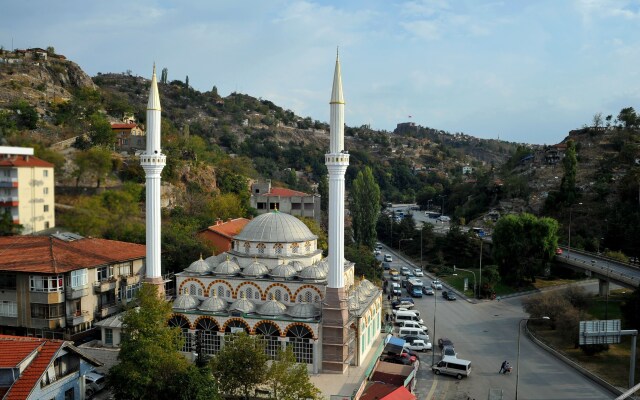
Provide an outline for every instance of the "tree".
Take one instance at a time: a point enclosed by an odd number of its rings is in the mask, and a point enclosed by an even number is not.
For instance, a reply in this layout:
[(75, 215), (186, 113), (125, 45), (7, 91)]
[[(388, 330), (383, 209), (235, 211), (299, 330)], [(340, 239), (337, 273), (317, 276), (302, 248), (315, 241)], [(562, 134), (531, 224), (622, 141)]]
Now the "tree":
[(14, 109), (17, 115), (17, 127), (20, 129), (28, 129), (32, 130), (37, 128), (37, 123), (39, 119), (39, 115), (34, 107), (24, 100), (20, 100), (14, 104), (12, 108)]
[(267, 383), (271, 388), (273, 398), (281, 400), (316, 399), (322, 399), (321, 393), (310, 381), (306, 364), (297, 363), (293, 351), (290, 346), (285, 351), (279, 350), (277, 357), (271, 364), (267, 372)]
[(640, 123), (640, 119), (636, 113), (633, 107), (622, 108), (617, 118), (619, 121), (623, 123), (625, 128), (632, 128), (636, 127)]
[(595, 114), (594, 115), (592, 121), (592, 125), (594, 129), (594, 130), (598, 131), (602, 127), (603, 123), (602, 113), (600, 112)]
[(167, 84), (168, 73), (168, 69), (167, 68), (163, 68), (161, 72), (161, 76), (160, 81), (162, 84)]
[(265, 352), (264, 344), (262, 340), (255, 336), (250, 336), (243, 332), (233, 336), (231, 341), (225, 343), (225, 345), (218, 354), (211, 359), (210, 364), (213, 374), (217, 381), (220, 391), (227, 395), (242, 395), (245, 399), (249, 399), (249, 394), (259, 385), (265, 383), (267, 375), (267, 370), (266, 365), (268, 358)]
[(376, 239), (376, 224), (380, 210), (380, 189), (374, 179), (371, 168), (365, 166), (364, 170), (360, 171), (353, 182), (351, 192), (351, 196), (352, 200), (349, 208), (351, 213), (354, 238), (355, 243), (359, 245), (364, 245), (372, 249)]
[(314, 235), (318, 236), (317, 243), (317, 248), (322, 250), (326, 254), (328, 247), (327, 234), (318, 224), (315, 219), (307, 217), (296, 217), (299, 219), (305, 224)]
[(90, 125), (88, 131), (88, 135), (91, 142), (94, 146), (103, 146), (111, 149), (115, 144), (116, 136), (115, 132), (111, 129), (111, 125), (107, 119), (102, 114), (94, 113), (89, 118)]
[(217, 394), (212, 390), (214, 383), (210, 374), (199, 371), (187, 361), (187, 359), (176, 350), (183, 345), (180, 329), (168, 327), (167, 322), (172, 313), (171, 303), (165, 301), (158, 296), (157, 287), (144, 283), (137, 295), (138, 307), (129, 307), (122, 317), (123, 333), (117, 364), (109, 370), (108, 383), (116, 399), (147, 399), (151, 398), (163, 400), (176, 399), (218, 399)]
[(73, 174), (76, 178), (76, 187), (77, 187), (82, 176), (88, 173), (92, 174), (96, 180), (97, 184), (97, 187), (100, 187), (101, 182), (111, 170), (112, 166), (111, 157), (111, 152), (103, 147), (93, 147), (88, 150), (76, 152), (74, 159), (76, 166), (76, 168)]
[(185, 81), (185, 86), (188, 90), (189, 86), (189, 78), (187, 74)]
[(52, 46), (48, 46), (46, 49), (47, 53), (51, 54), (55, 54), (55, 48)]
[(521, 283), (526, 277), (534, 281), (536, 274), (542, 274), (555, 253), (558, 237), (558, 222), (554, 219), (545, 217), (538, 218), (531, 214), (524, 213), (517, 215), (508, 215), (499, 219), (493, 233), (493, 256), (500, 268), (501, 275), (505, 280), (516, 283)]
[(6, 236), (19, 235), (23, 227), (22, 225), (14, 223), (10, 210), (4, 210), (0, 215), (0, 236)]

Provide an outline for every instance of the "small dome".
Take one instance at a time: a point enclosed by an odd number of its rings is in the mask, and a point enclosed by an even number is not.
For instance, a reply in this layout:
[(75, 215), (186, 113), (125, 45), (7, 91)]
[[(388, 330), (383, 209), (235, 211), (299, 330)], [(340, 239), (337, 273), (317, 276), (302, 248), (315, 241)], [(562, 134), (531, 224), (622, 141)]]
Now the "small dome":
[(327, 274), (329, 270), (329, 264), (327, 260), (325, 259), (323, 259), (318, 262), (318, 265), (324, 272), (325, 270), (325, 274)]
[(261, 277), (268, 274), (269, 272), (268, 268), (264, 264), (259, 262), (256, 260), (244, 268), (242, 272), (243, 276)]
[(243, 294), (241, 299), (239, 299), (232, 303), (230, 307), (229, 306), (229, 311), (239, 311), (243, 313), (250, 313), (254, 312), (256, 307), (254, 303), (251, 301), (245, 298), (244, 294)]
[(304, 242), (310, 240), (316, 240), (317, 238), (302, 221), (292, 215), (276, 211), (272, 211), (258, 216), (251, 220), (234, 239), (242, 241), (276, 243), (287, 243)]
[(226, 275), (232, 275), (236, 274), (241, 271), (240, 270), (240, 266), (236, 263), (230, 260), (228, 256), (227, 255), (227, 259), (218, 265), (214, 270), (215, 274)]
[(370, 294), (370, 290), (361, 286), (359, 286), (354, 292), (354, 295), (360, 303), (366, 301)]
[(356, 295), (352, 295), (354, 296), (349, 297), (349, 310), (357, 310), (360, 308), (360, 304), (358, 300), (358, 296)]
[(197, 309), (196, 308), (200, 302), (196, 297), (188, 294), (183, 294), (177, 296), (173, 303), (173, 309), (189, 310)]
[(327, 276), (327, 272), (318, 265), (320, 264), (314, 264), (304, 269), (299, 273), (299, 277), (304, 280), (313, 280), (318, 281), (325, 280)]
[(258, 309), (258, 313), (263, 315), (270, 316), (276, 316), (284, 314), (286, 310), (286, 306), (282, 303), (272, 298), (266, 302), (261, 305)]
[(217, 255), (213, 255), (209, 257), (204, 260), (210, 266), (210, 270), (212, 270), (220, 263), (226, 259), (227, 255), (226, 253), (222, 253)]
[(367, 279), (363, 279), (360, 283), (359, 286), (361, 286), (365, 288), (370, 292), (371, 292), (377, 289), (377, 287)]
[(320, 310), (312, 304), (308, 303), (297, 303), (288, 309), (287, 314), (294, 318), (299, 318), (304, 319), (313, 318), (320, 315)]
[(270, 271), (270, 275), (273, 277), (278, 278), (291, 278), (295, 276), (296, 272), (295, 268), (288, 264), (280, 264), (275, 267)]
[(200, 305), (198, 308), (199, 310), (211, 312), (221, 312), (226, 310), (227, 306), (227, 302), (223, 299), (219, 298), (214, 294), (214, 296), (206, 298)]
[(302, 271), (305, 267), (303, 263), (297, 260), (293, 260), (288, 263), (288, 265), (290, 265), (298, 272)]
[(208, 263), (207, 262), (203, 260), (202, 255), (201, 255), (199, 260), (196, 261), (190, 264), (191, 265), (184, 270), (187, 272), (198, 274), (205, 274), (211, 271)]

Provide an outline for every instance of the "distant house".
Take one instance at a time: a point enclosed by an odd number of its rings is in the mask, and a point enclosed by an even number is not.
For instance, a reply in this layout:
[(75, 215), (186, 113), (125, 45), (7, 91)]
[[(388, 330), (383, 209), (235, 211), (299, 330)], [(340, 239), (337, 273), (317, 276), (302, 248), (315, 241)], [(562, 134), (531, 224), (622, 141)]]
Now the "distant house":
[(210, 244), (215, 248), (215, 255), (231, 250), (233, 238), (251, 221), (245, 218), (238, 218), (236, 219), (230, 219), (226, 222), (218, 219), (215, 224), (198, 232), (198, 237), (204, 240)]
[(469, 166), (463, 166), (462, 169), (462, 174), (464, 175), (471, 174), (473, 171), (473, 167)]
[(42, 399), (77, 400), (85, 398), (84, 376), (95, 368), (103, 364), (85, 354), (69, 342), (60, 340), (4, 335), (0, 335), (0, 398), (4, 400), (37, 400)]
[(252, 207), (256, 209), (259, 214), (263, 214), (275, 210), (296, 216), (308, 217), (320, 222), (320, 206), (321, 196), (317, 194), (309, 194), (285, 188), (271, 187), (271, 180), (264, 182), (257, 182), (251, 185), (251, 196), (250, 203)]
[(112, 123), (111, 128), (116, 136), (116, 149), (119, 151), (133, 151), (146, 148), (146, 135), (142, 127), (136, 123), (126, 122), (128, 123)]

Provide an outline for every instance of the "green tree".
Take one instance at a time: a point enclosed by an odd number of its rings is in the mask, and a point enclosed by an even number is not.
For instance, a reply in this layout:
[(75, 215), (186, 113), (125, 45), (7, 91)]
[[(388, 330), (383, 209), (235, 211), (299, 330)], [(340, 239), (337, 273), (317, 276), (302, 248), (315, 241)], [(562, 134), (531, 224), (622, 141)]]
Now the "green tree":
[(109, 370), (108, 383), (116, 399), (121, 400), (154, 398), (162, 400), (195, 398), (202, 399), (217, 399), (211, 374), (198, 371), (176, 350), (182, 346), (182, 337), (179, 329), (168, 327), (167, 323), (172, 311), (171, 304), (158, 296), (157, 286), (144, 284), (138, 293), (137, 298), (138, 307), (129, 307), (122, 317), (123, 333), (117, 364)]
[(318, 236), (317, 243), (317, 248), (322, 250), (326, 254), (328, 247), (327, 234), (319, 225), (313, 218), (305, 217), (297, 217), (307, 226), (314, 235)]
[(0, 236), (6, 236), (19, 235), (23, 227), (22, 225), (14, 223), (12, 217), (11, 212), (7, 210), (3, 210), (0, 216)]
[(558, 222), (554, 219), (545, 217), (539, 218), (527, 213), (516, 215), (508, 215), (499, 219), (493, 233), (493, 256), (499, 266), (502, 277), (511, 282), (521, 283), (526, 277), (535, 282), (535, 275), (544, 273), (550, 261), (554, 256), (558, 238)]
[(95, 113), (90, 116), (89, 121), (90, 125), (87, 133), (91, 142), (95, 146), (103, 146), (111, 149), (115, 144), (116, 136), (115, 132), (111, 129), (111, 125), (104, 115), (97, 113)]
[(76, 187), (78, 186), (81, 178), (88, 173), (92, 175), (96, 179), (97, 187), (100, 187), (101, 182), (111, 170), (112, 166), (111, 157), (111, 152), (103, 147), (93, 147), (85, 151), (79, 151), (75, 153), (74, 159), (76, 166), (73, 175), (76, 179)]
[(621, 122), (622, 122), (625, 128), (633, 128), (638, 126), (640, 119), (637, 114), (633, 107), (622, 108), (617, 118)]
[(39, 115), (34, 107), (24, 100), (20, 100), (14, 104), (12, 108), (14, 109), (17, 114), (17, 127), (20, 129), (28, 129), (32, 130), (37, 128), (37, 123), (39, 119)]
[(349, 208), (351, 213), (354, 238), (355, 243), (359, 245), (364, 245), (372, 249), (376, 239), (376, 224), (380, 210), (380, 189), (374, 179), (372, 171), (369, 167), (365, 167), (362, 171), (360, 171), (353, 182), (351, 192), (351, 203)]
[(328, 179), (326, 174), (321, 176), (318, 185), (318, 193), (321, 197), (321, 211), (326, 213), (328, 211), (329, 191), (328, 183)]
[(267, 371), (266, 365), (268, 358), (265, 352), (264, 342), (255, 336), (250, 336), (244, 332), (234, 335), (231, 341), (225, 343), (225, 345), (218, 354), (211, 359), (210, 364), (213, 374), (217, 381), (220, 391), (227, 395), (242, 395), (246, 400), (258, 385), (266, 383)]
[(162, 84), (167, 84), (168, 73), (168, 69), (167, 68), (163, 68), (161, 72), (161, 76), (160, 81)]
[(217, 219), (226, 220), (232, 218), (239, 218), (245, 216), (247, 211), (243, 206), (243, 204), (239, 196), (234, 193), (222, 193), (213, 197), (209, 204), (210, 213), (211, 217), (210, 221)]
[(316, 399), (322, 399), (321, 393), (313, 384), (309, 378), (307, 367), (305, 364), (297, 363), (293, 351), (290, 346), (285, 351), (279, 350), (277, 357), (270, 365), (267, 372), (267, 383), (271, 388), (271, 394), (273, 398), (281, 400)]

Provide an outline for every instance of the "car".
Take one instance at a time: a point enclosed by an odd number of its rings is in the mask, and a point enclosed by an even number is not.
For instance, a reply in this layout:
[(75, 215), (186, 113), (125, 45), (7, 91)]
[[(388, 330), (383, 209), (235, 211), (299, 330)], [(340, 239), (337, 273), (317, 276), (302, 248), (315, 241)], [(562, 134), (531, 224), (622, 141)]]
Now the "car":
[(385, 254), (384, 257), (384, 261), (387, 262), (392, 262), (393, 260), (392, 256), (389, 254)]
[(451, 301), (455, 301), (456, 299), (456, 298), (455, 294), (451, 291), (443, 291), (442, 293), (442, 297), (447, 300)]
[(414, 303), (412, 302), (405, 301), (399, 300), (394, 300), (391, 304), (393, 309), (403, 308), (410, 309), (414, 307)]
[(377, 256), (381, 254), (381, 251), (376, 249), (375, 251), (374, 249), (374, 255)]
[(399, 354), (401, 355), (388, 354), (382, 357), (382, 361), (388, 362), (396, 364), (407, 365), (412, 365), (417, 360), (415, 356), (410, 356), (410, 355), (406, 353)]
[(400, 270), (400, 274), (403, 275), (407, 275), (409, 272), (409, 268), (405, 266), (402, 266)]
[(375, 249), (376, 250), (377, 250), (381, 251), (382, 249), (382, 244), (378, 242), (377, 244), (376, 242)]
[(416, 278), (415, 277), (415, 276), (412, 271), (410, 271), (405, 275), (406, 279)]
[(639, 258), (637, 257), (630, 257), (629, 259), (629, 263), (636, 264), (640, 262)]
[(423, 269), (417, 268), (414, 271), (414, 275), (417, 277), (423, 277), (424, 275), (423, 271), (421, 270)]
[(443, 223), (446, 222), (450, 222), (450, 220), (451, 220), (449, 216), (445, 216), (443, 215), (439, 217), (438, 216), (437, 220)]
[(427, 286), (423, 286), (423, 294), (426, 295), (430, 295), (428, 296), (434, 295), (434, 291), (433, 288)]
[(442, 357), (448, 356), (457, 357), (457, 354), (453, 346), (443, 346), (442, 350), (441, 348), (441, 353)]
[(438, 345), (441, 350), (442, 350), (444, 346), (449, 346), (453, 347), (453, 343), (450, 339), (446, 337), (443, 337), (438, 339)]
[(400, 281), (400, 276), (398, 275), (391, 275), (391, 280), (394, 281)]
[(402, 294), (401, 291), (400, 285), (398, 283), (394, 282), (392, 282), (391, 285), (391, 294), (395, 295), (393, 296), (398, 296)]
[(561, 255), (563, 254), (563, 250), (561, 248), (557, 248), (555, 251), (556, 256), (557, 255)]
[(414, 351), (420, 351), (425, 352), (429, 350), (432, 350), (432, 345), (430, 342), (426, 342), (423, 340), (418, 339), (404, 345), (404, 349), (408, 349)]
[(391, 268), (389, 272), (389, 274), (393, 276), (394, 275), (398, 275), (399, 273), (395, 268)]
[(431, 287), (437, 290), (441, 290), (443, 289), (441, 281), (440, 281), (436, 279), (431, 282)]
[(401, 322), (399, 326), (402, 327), (409, 327), (421, 329), (426, 333), (428, 333), (428, 327), (423, 325), (416, 321), (406, 320)]
[(86, 386), (85, 395), (86, 398), (91, 398), (97, 393), (104, 389), (106, 384), (106, 380), (105, 375), (95, 371), (85, 373), (85, 388)]
[(390, 270), (391, 268), (391, 267), (390, 263), (386, 262), (383, 262), (382, 265), (383, 269), (386, 270)]

